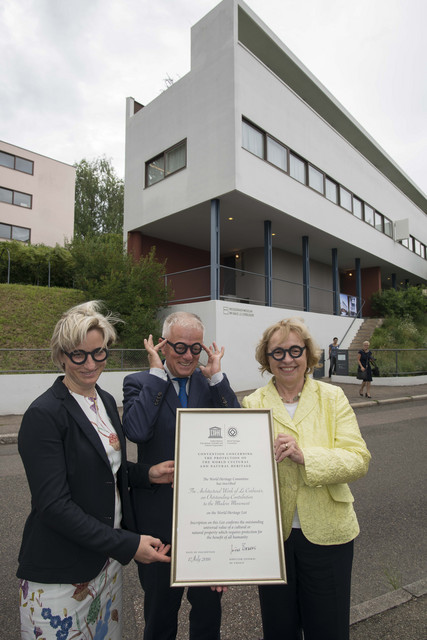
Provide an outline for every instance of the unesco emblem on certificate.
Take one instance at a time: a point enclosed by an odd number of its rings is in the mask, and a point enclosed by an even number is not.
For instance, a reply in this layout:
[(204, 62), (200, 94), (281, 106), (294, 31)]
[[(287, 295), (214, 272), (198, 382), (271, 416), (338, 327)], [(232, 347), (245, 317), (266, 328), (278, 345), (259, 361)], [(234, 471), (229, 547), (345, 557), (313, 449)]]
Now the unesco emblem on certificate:
[(171, 586), (206, 586), (238, 584), (284, 584), (286, 577), (276, 463), (274, 457), (274, 433), (271, 409), (207, 409), (179, 408), (177, 412), (177, 427), (176, 431), (171, 574)]

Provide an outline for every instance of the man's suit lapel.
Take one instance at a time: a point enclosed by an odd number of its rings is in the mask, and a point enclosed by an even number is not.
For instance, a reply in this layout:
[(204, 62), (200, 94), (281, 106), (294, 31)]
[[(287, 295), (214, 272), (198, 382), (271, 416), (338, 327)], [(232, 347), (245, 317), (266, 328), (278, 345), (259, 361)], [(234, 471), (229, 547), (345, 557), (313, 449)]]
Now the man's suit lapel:
[(166, 390), (165, 395), (165, 400), (171, 411), (175, 416), (177, 408), (182, 408), (173, 384), (169, 379), (169, 383)]
[[(196, 408), (200, 406), (204, 407), (206, 404), (206, 387), (207, 383), (201, 372), (197, 370), (192, 374), (190, 382), (188, 398), (188, 408)], [(172, 412), (175, 414), (178, 408), (182, 408), (174, 387), (170, 380), (166, 392), (165, 399)]]
[(206, 380), (199, 370), (196, 369), (191, 378), (189, 391), (188, 402), (188, 408), (206, 407), (206, 385), (208, 384)]

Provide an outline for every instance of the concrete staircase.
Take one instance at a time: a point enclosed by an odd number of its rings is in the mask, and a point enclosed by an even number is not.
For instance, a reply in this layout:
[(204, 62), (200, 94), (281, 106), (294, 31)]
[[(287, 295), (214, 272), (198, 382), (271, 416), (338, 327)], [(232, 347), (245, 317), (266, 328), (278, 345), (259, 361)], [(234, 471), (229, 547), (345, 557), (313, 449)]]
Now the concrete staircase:
[(357, 368), (357, 353), (362, 348), (363, 342), (367, 340), (370, 341), (375, 329), (383, 324), (383, 318), (367, 318), (361, 325), (357, 333), (349, 346), (349, 370), (354, 372)]

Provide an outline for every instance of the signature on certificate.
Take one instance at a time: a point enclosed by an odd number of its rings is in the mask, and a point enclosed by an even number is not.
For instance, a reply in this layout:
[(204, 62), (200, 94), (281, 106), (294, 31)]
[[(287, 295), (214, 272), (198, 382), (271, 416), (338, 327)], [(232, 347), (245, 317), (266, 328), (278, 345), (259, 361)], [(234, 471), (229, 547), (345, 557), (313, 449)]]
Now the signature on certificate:
[(232, 553), (243, 552), (252, 551), (256, 550), (257, 546), (249, 546), (244, 543), (238, 547), (233, 545), (233, 543), (231, 543), (231, 547), (230, 552)]

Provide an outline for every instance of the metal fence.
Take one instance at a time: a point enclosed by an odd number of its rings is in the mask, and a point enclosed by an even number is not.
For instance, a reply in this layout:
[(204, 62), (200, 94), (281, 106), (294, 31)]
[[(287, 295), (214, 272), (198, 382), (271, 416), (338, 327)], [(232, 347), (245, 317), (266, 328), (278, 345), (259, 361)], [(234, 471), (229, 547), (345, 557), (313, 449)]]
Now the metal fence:
[[(220, 265), (220, 282), (219, 299), (243, 304), (259, 305), (266, 306), (266, 298), (265, 287), (267, 276), (263, 273), (258, 273), (238, 268)], [(201, 267), (169, 273), (164, 276), (165, 289), (169, 288), (175, 293), (170, 302), (177, 303), (184, 303), (211, 300), (210, 275), (210, 264)], [(271, 307), (293, 309), (299, 311), (305, 310), (304, 299), (305, 286), (302, 282), (298, 282), (275, 276), (271, 279), (272, 291)], [(327, 314), (335, 314), (334, 303), (334, 294), (333, 290), (310, 284), (309, 289), (309, 311)], [(191, 277), (191, 296), (183, 295), (188, 289), (187, 284)], [(361, 298), (358, 316), (360, 316), (364, 302)]]
[[(0, 374), (35, 373), (54, 373), (59, 371), (51, 359), (51, 353), (50, 349), (0, 349)], [(119, 371), (140, 370), (148, 368), (148, 361), (146, 349), (111, 349), (105, 371)]]
[[(427, 348), (419, 349), (371, 349), (374, 358), (378, 368), (380, 377), (386, 377), (427, 375)], [(357, 371), (358, 362), (357, 358), (358, 350), (352, 349), (348, 351), (348, 376), (355, 376)]]
[[(427, 348), (421, 349), (371, 349), (379, 369), (380, 377), (427, 375)], [(37, 373), (53, 373), (58, 371), (52, 362), (50, 349), (0, 349), (0, 374)], [(111, 349), (105, 371), (130, 371), (148, 369), (148, 362), (147, 353), (145, 349)], [(348, 376), (355, 376), (357, 371), (357, 350), (348, 350)]]

